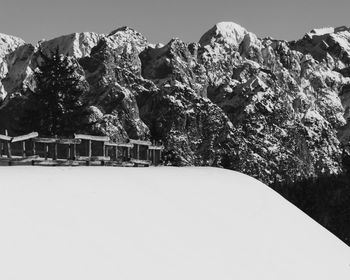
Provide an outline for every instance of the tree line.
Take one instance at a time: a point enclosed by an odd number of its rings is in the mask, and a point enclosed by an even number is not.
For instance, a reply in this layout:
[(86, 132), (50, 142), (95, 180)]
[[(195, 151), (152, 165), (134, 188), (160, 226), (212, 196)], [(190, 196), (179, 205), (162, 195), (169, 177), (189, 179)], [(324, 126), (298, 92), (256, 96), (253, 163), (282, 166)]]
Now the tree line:
[(296, 206), (343, 241), (350, 246), (350, 172), (345, 172), (341, 174), (326, 176), (290, 183), (276, 183), (270, 186), (285, 198)]

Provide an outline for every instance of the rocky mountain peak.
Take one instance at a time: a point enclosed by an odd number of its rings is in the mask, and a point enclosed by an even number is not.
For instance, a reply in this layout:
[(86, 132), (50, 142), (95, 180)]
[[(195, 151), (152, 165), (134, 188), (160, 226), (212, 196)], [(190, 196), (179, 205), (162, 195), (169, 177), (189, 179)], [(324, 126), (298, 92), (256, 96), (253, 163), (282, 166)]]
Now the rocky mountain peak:
[(20, 46), (25, 44), (25, 41), (20, 38), (0, 33), (0, 58), (2, 58), (8, 54), (13, 51)]
[(39, 44), (44, 53), (48, 54), (58, 49), (60, 53), (65, 55), (72, 56), (79, 58), (89, 56), (92, 48), (97, 45), (99, 40), (105, 36), (103, 35), (92, 32), (84, 32), (82, 33), (74, 33), (58, 37), (50, 40), (46, 40), (39, 42)]
[(240, 44), (243, 40), (248, 31), (240, 25), (233, 22), (219, 22), (212, 28), (203, 35), (199, 41), (202, 46), (214, 44), (214, 43), (225, 44), (231, 47), (238, 48)]
[(123, 45), (131, 45), (135, 46), (138, 52), (140, 52), (144, 50), (148, 45), (149, 44), (146, 38), (140, 33), (134, 29), (126, 26), (124, 26), (113, 31), (108, 34), (107, 38), (112, 48), (114, 44), (115, 49), (116, 47)]
[(137, 31), (133, 28), (127, 26), (123, 26), (121, 27), (120, 27), (112, 31), (108, 34), (108, 36), (112, 36), (120, 32), (129, 33), (127, 32), (137, 34), (139, 36), (143, 36), (142, 34)]

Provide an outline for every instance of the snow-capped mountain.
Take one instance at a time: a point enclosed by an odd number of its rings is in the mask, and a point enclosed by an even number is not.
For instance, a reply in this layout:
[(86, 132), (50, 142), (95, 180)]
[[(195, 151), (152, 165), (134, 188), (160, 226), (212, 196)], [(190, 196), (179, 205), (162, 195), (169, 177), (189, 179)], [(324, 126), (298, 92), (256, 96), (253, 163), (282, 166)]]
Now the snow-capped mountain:
[(350, 30), (346, 27), (314, 29), (301, 39), (291, 42), (269, 38), (260, 38), (239, 25), (231, 22), (223, 22), (217, 24), (202, 36), (198, 43), (188, 43), (174, 38), (167, 45), (152, 44), (141, 34), (128, 27), (119, 28), (109, 34), (75, 33), (39, 43), (33, 46), (13, 37), (2, 35), (0, 43), (1, 87), (0, 128), (16, 132), (18, 119), (28, 98), (28, 92), (35, 91), (34, 72), (40, 59), (37, 49), (56, 51), (78, 59), (81, 70), (90, 85), (90, 91), (88, 96), (90, 117), (94, 124), (92, 133), (105, 134), (116, 140), (125, 140), (129, 138), (160, 140), (165, 144), (167, 159), (177, 165), (207, 165), (220, 166), (244, 172), (268, 183), (278, 180), (292, 181), (298, 179), (341, 172), (343, 148), (350, 140)]

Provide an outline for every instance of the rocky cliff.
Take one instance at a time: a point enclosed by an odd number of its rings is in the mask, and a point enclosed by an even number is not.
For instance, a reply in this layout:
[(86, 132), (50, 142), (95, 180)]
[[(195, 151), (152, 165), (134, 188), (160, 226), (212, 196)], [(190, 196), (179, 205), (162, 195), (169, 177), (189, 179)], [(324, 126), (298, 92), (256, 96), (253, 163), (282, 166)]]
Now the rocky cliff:
[(177, 165), (205, 165), (218, 166), (238, 170), (253, 176), (267, 183), (278, 181), (292, 181), (328, 174), (336, 174), (342, 171), (342, 154), (350, 138), (350, 30), (345, 27), (318, 29), (306, 34), (302, 39), (290, 42), (268, 38), (260, 38), (239, 25), (231, 22), (223, 22), (216, 25), (203, 35), (197, 43), (188, 43), (174, 38), (166, 45), (152, 44), (141, 34), (128, 27), (119, 28), (109, 34), (77, 33), (39, 42), (36, 46), (26, 44), (23, 40), (5, 35), (0, 35), (0, 129), (9, 129), (12, 134), (19, 131), (18, 119), (35, 89), (33, 74), (40, 60), (39, 47), (47, 53), (58, 49), (60, 53), (77, 59), (90, 86), (90, 91), (85, 97), (89, 106), (89, 121), (93, 124), (90, 133), (109, 135), (113, 140), (122, 141), (132, 138), (162, 141), (166, 148), (165, 154), (167, 162)]

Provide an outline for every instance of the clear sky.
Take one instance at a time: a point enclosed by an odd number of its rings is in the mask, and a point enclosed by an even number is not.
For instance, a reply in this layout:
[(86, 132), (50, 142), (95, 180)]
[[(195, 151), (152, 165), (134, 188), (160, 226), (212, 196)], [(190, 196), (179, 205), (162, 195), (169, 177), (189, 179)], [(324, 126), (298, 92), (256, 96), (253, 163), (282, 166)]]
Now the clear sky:
[(175, 36), (185, 41), (198, 41), (202, 34), (209, 29), (216, 23), (222, 21), (232, 21), (238, 23), (261, 37), (269, 36), (279, 39), (291, 40), (300, 38), (307, 32), (316, 27), (350, 25), (350, 0), (219, 0), (98, 0), (0, 0), (0, 32), (20, 37), (26, 41), (34, 43), (43, 38), (50, 39), (58, 36), (75, 32), (90, 31), (101, 33), (107, 33), (119, 27), (126, 25), (134, 28), (146, 36), (150, 42), (167, 42)]

